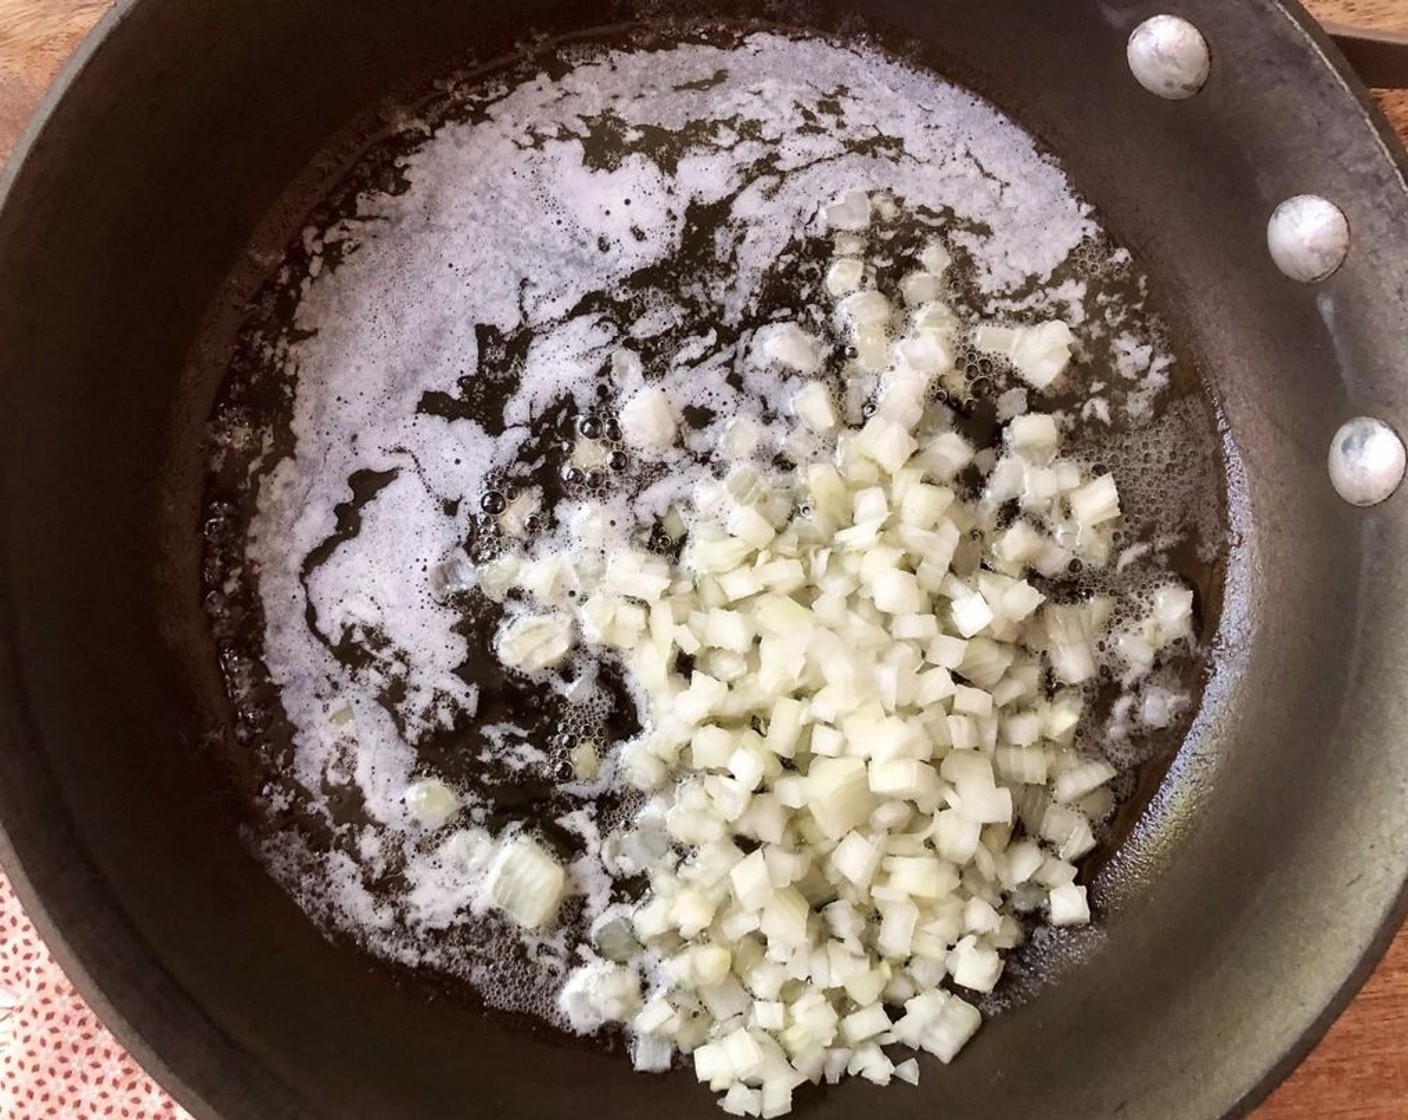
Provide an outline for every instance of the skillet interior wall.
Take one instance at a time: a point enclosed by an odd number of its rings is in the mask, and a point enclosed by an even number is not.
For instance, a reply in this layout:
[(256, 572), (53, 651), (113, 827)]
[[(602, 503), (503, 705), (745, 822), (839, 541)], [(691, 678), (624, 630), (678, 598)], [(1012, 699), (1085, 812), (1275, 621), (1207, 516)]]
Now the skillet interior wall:
[[(0, 817), (53, 933), (181, 1083), (226, 1118), (460, 1116), (468, 1104), (504, 1117), (566, 1115), (587, 1083), (620, 1119), (657, 1115), (665, 1084), (681, 1115), (714, 1115), (708, 1094), (634, 1076), (624, 1063), (550, 1037), (508, 1036), (321, 939), (240, 849), (201, 746), (223, 713), (197, 598), (199, 431), (215, 385), (180, 378), (203, 314), (261, 218), (332, 134), (399, 84), (510, 48), (531, 27), (555, 30), (614, 22), (633, 13), (540, 0), (507, 11), (462, 3), (344, 0), (333, 19), (323, 3), (145, 0), (124, 10), (29, 154), (0, 221), (0, 361), (3, 365), (3, 687), (13, 698), (0, 723)], [(1339, 988), (1397, 901), (1408, 855), (1396, 828), (1408, 762), (1391, 737), (1405, 719), (1408, 667), (1395, 667), (1394, 558), (1404, 553), (1403, 497), (1367, 515), (1337, 504), (1323, 475), (1324, 449), (1340, 420), (1363, 411), (1406, 425), (1401, 356), (1408, 352), (1408, 230), (1402, 180), (1350, 94), (1306, 71), (1314, 49), (1272, 2), (1180, 4), (1214, 42), (1215, 76), (1197, 99), (1172, 105), (1142, 95), (1123, 68), (1124, 37), (1155, 6), (1010, 0), (883, 1), (866, 12), (888, 41), (985, 94), (1042, 138), (1151, 273), (1187, 347), (1212, 378), (1243, 459), (1246, 496), (1220, 670), (1195, 735), (1146, 821), (1104, 875), (1108, 943), (1093, 961), (1030, 1008), (998, 1020), (957, 1067), (882, 1099), (896, 1117), (927, 1114), (938, 1093), (962, 1117), (1216, 1116), (1248, 1091)], [(1307, 189), (1330, 195), (1349, 211), (1357, 245), (1347, 268), (1318, 289), (1283, 282), (1263, 252), (1264, 219), (1279, 198)], [(853, 18), (818, 6), (770, 14), (824, 29), (855, 30)], [(869, 1104), (870, 1088), (849, 1085), (811, 1112), (839, 1117)]]

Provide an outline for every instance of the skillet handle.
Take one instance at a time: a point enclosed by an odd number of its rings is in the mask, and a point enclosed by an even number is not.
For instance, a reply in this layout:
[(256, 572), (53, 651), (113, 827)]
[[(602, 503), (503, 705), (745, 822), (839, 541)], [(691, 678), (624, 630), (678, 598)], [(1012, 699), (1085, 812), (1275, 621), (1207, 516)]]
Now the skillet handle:
[(1408, 33), (1367, 29), (1326, 21), (1323, 26), (1361, 79), (1371, 88), (1408, 89)]

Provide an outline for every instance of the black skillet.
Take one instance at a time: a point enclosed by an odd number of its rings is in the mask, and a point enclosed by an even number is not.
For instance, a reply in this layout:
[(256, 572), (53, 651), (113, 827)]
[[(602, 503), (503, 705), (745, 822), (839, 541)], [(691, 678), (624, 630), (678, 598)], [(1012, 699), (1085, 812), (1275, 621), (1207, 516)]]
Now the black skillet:
[[(542, 1035), (510, 1032), (323, 939), (243, 851), (202, 747), (219, 728), (219, 688), (198, 597), (200, 434), (216, 385), (183, 373), (203, 315), (257, 225), (333, 134), (394, 89), (548, 33), (680, 14), (674, 6), (531, 0), (509, 6), (462, 0), (137, 0), (121, 4), (80, 54), (10, 168), (0, 220), (0, 528), (0, 856), (62, 963), (120, 1037), (197, 1116), (249, 1120), (715, 1116), (713, 1101), (686, 1076), (639, 1078), (624, 1060)], [(1325, 454), (1340, 423), (1363, 414), (1408, 431), (1408, 197), (1404, 153), (1322, 32), (1295, 6), (1270, 0), (1165, 0), (1212, 45), (1212, 75), (1196, 97), (1167, 102), (1134, 83), (1124, 53), (1131, 29), (1162, 6), (1143, 0), (873, 0), (862, 13), (838, 6), (725, 3), (692, 7), (689, 16), (754, 16), (846, 34), (866, 30), (982, 93), (1041, 138), (1150, 273), (1184, 347), (1205, 373), (1244, 465), (1233, 491), (1238, 539), (1214, 676), (1194, 729), (1157, 794), (1096, 885), (1105, 939), (1100, 950), (1031, 1005), (996, 1019), (954, 1067), (929, 1070), (919, 1092), (849, 1085), (808, 1102), (808, 1116), (1199, 1120), (1245, 1113), (1309, 1049), (1362, 980), (1402, 917), (1408, 862), (1407, 493), (1367, 510), (1342, 502), (1328, 480)], [(1280, 200), (1306, 192), (1328, 197), (1347, 214), (1353, 242), (1342, 268), (1315, 285), (1287, 280), (1267, 256), (1266, 220)]]

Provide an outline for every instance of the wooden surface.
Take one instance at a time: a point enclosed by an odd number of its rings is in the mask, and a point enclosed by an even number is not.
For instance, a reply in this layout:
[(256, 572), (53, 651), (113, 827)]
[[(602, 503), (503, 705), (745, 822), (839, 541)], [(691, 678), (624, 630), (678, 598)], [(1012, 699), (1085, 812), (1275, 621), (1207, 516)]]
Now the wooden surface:
[[(1408, 933), (1405, 929), (1360, 995), (1313, 1054), (1256, 1114), (1256, 1120), (1405, 1120), (1408, 1116)], [(110, 5), (108, 0), (0, 0), (0, 156), (10, 147), (42, 93), (81, 36)], [(1308, 0), (1307, 6), (1319, 16), (1354, 23), (1408, 31), (1408, 0)], [(1408, 92), (1383, 94), (1383, 103), (1403, 136), (1408, 140)]]

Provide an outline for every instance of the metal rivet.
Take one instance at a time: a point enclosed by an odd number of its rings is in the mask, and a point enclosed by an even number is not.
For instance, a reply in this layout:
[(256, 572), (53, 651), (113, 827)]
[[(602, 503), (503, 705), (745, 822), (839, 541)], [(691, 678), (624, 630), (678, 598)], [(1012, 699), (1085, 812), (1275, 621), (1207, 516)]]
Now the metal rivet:
[(1376, 505), (1390, 497), (1400, 485), (1408, 468), (1408, 454), (1401, 439), (1388, 425), (1374, 418), (1358, 417), (1344, 424), (1333, 437), (1328, 460), (1331, 481), (1338, 494), (1346, 501), (1356, 506), (1365, 507)]
[(1209, 76), (1211, 64), (1209, 47), (1203, 36), (1193, 24), (1177, 16), (1164, 14), (1152, 17), (1139, 25), (1130, 36), (1127, 49), (1127, 59), (1134, 76), (1146, 90), (1164, 99), (1179, 100), (1191, 97), (1203, 87)]
[(1323, 197), (1312, 195), (1300, 195), (1287, 200), (1277, 207), (1268, 223), (1267, 238), (1270, 253), (1278, 268), (1289, 278), (1308, 284), (1327, 278), (1343, 264), (1350, 248), (1350, 230), (1347, 218), (1338, 207)]

